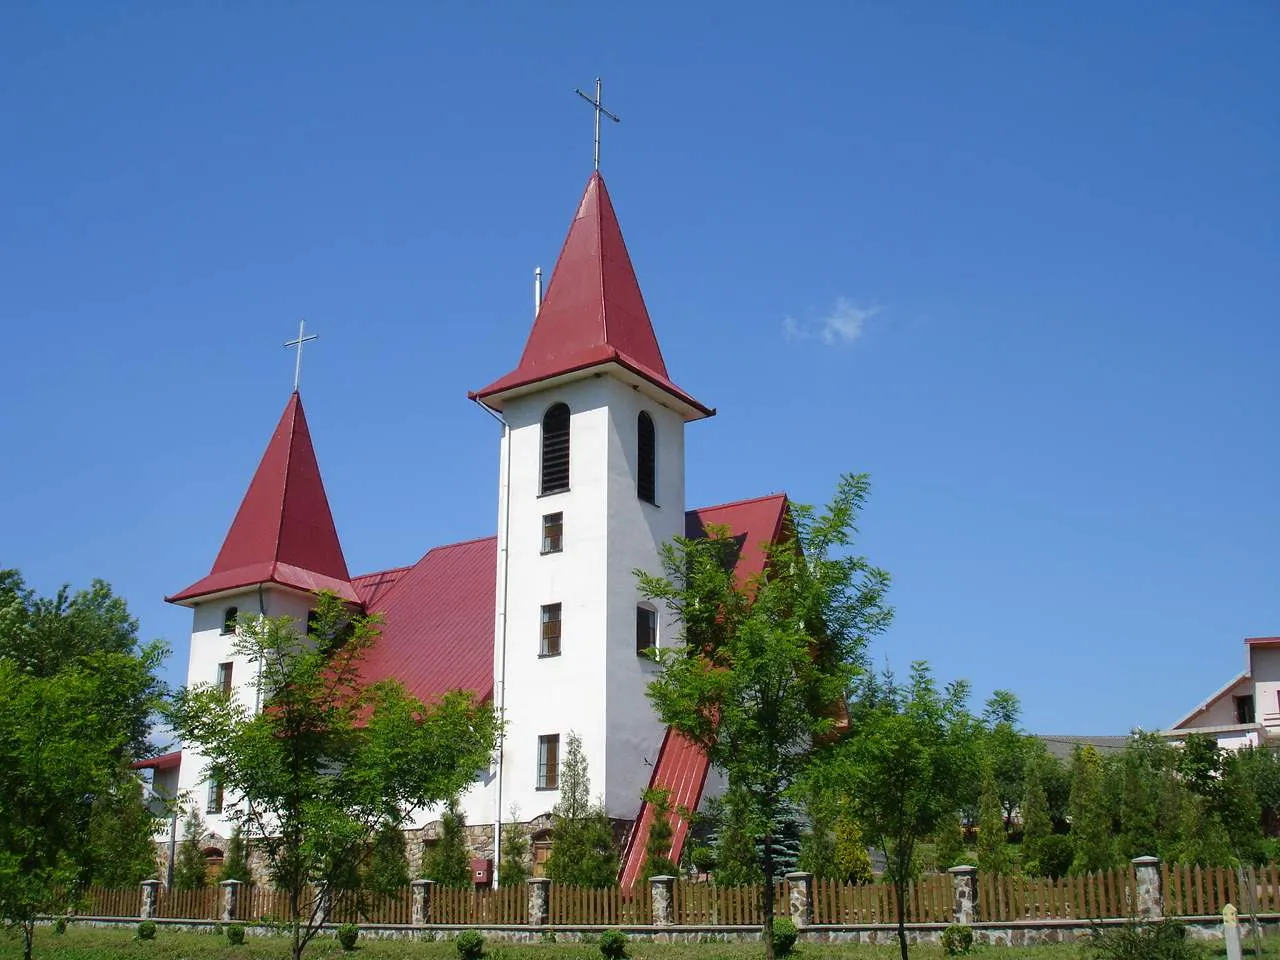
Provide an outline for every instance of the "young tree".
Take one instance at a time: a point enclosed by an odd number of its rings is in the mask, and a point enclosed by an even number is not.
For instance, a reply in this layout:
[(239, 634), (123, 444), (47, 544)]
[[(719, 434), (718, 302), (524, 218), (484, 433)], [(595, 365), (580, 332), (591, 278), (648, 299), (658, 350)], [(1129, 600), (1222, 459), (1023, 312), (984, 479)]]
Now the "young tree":
[(670, 822), (670, 791), (660, 788), (654, 788), (646, 792), (645, 800), (653, 807), (654, 815), (645, 845), (646, 857), (643, 867), (642, 879), (645, 884), (654, 876), (677, 876), (679, 869), (670, 856), (674, 834)]
[(601, 888), (612, 886), (617, 882), (619, 861), (611, 824), (602, 806), (592, 803), (586, 757), (582, 749), (581, 738), (572, 731), (567, 734), (566, 749), (559, 776), (560, 799), (553, 810), (553, 844), (547, 863), (547, 875), (554, 882), (567, 885)]
[(95, 798), (89, 820), (89, 859), (86, 872), (94, 884), (114, 889), (136, 886), (143, 880), (157, 875), (157, 850), (154, 837), (158, 821), (144, 801), (141, 780), (123, 764), (112, 788)]
[(1048, 801), (1043, 782), (1044, 759), (1042, 755), (1032, 754), (1028, 759), (1024, 780), (1025, 792), (1022, 804), (1023, 837), (1021, 847), (1023, 871), (1033, 876), (1044, 876), (1046, 871), (1043, 860), (1044, 844), (1052, 832)]
[(902, 960), (907, 960), (906, 890), (915, 869), (916, 843), (935, 832), (955, 811), (974, 762), (974, 745), (979, 726), (968, 710), (968, 685), (959, 680), (939, 692), (926, 664), (913, 663), (910, 682), (904, 689), (890, 676), (865, 678), (851, 714), (852, 735), (840, 745), (822, 775), (842, 788), (847, 803), (873, 843), (887, 853), (889, 878), (894, 882), (898, 916), (898, 937)]
[(858, 884), (870, 883), (873, 879), (873, 867), (863, 831), (852, 815), (846, 812), (838, 817), (835, 829), (834, 859), (836, 878), (842, 881)]
[(763, 832), (753, 824), (750, 804), (742, 800), (741, 791), (730, 788), (722, 797), (716, 798), (708, 804), (708, 814), (714, 824), (709, 840), (714, 853), (713, 882), (722, 887), (753, 885), (763, 883), (763, 878), (754, 837)]
[(807, 785), (803, 792), (803, 810), (807, 825), (802, 832), (797, 868), (812, 873), (816, 879), (845, 879), (839, 876), (836, 858), (836, 835), (835, 830), (838, 820), (838, 805), (830, 792)]
[(161, 643), (139, 644), (136, 625), (122, 601), (101, 580), (74, 595), (65, 587), (53, 598), (38, 598), (16, 571), (0, 571), (0, 921), (21, 931), (24, 959), (29, 960), (36, 916), (65, 909), (66, 890), (81, 888), (105, 870), (101, 826), (130, 789), (141, 792), (128, 762), (146, 755), (149, 720), (164, 690), (155, 673), (166, 651)]
[(1005, 845), (1006, 839), (1003, 809), (993, 763), (983, 763), (979, 809), (978, 836), (978, 868), (981, 872), (999, 875), (1007, 874), (1009, 865)]
[[(889, 577), (862, 558), (848, 553), (869, 484), (865, 476), (843, 477), (831, 503), (822, 513), (794, 504), (786, 529), (776, 542), (761, 545), (766, 557), (761, 572), (740, 583), (733, 566), (740, 547), (723, 528), (708, 529), (706, 538), (678, 538), (663, 548), (661, 577), (636, 571), (642, 595), (662, 603), (680, 618), (682, 645), (661, 651), (661, 674), (650, 684), (649, 695), (662, 721), (697, 743), (751, 808), (752, 819), (761, 829), (763, 875), (774, 875), (775, 833), (787, 789), (813, 764), (817, 745), (837, 734), (842, 702), (857, 671), (869, 637), (883, 630), (891, 615), (883, 600)], [(766, 883), (763, 898), (765, 956), (772, 958), (773, 886)]]
[(203, 822), (197, 809), (193, 806), (188, 811), (183, 820), (183, 837), (178, 849), (174, 867), (173, 886), (174, 890), (193, 890), (205, 888), (209, 882), (207, 859), (203, 851), (205, 831)]
[(428, 852), (424, 864), (424, 875), (444, 887), (462, 889), (470, 888), (472, 884), (470, 865), (470, 853), (465, 834), (465, 819), (457, 800), (452, 798), (442, 813), (440, 832), (436, 842)]
[(386, 828), (400, 828), (413, 812), (456, 796), (489, 761), (498, 725), (490, 707), (476, 704), (471, 693), (453, 690), (427, 706), (391, 680), (365, 686), (360, 676), (363, 658), (378, 634), (376, 618), (355, 615), (333, 594), (320, 593), (310, 633), (302, 636), (291, 618), (245, 618), (241, 623), (232, 649), (253, 664), (260, 675), (256, 683), (264, 707), (255, 713), (209, 684), (182, 691), (171, 710), (175, 731), (209, 760), (205, 775), (220, 781), (231, 800), (231, 809), (268, 865), (273, 881), (287, 893), (292, 957), (296, 960), (321, 928), (322, 899), (307, 893), (312, 884), (347, 890), (356, 866), (366, 863), (375, 838)]
[(966, 855), (963, 828), (957, 816), (952, 814), (943, 818), (935, 835), (935, 855), (937, 867), (940, 871), (962, 864)]
[(982, 753), (989, 764), (1006, 833), (1011, 825), (1013, 816), (1024, 794), (1024, 773), (1031, 740), (1018, 727), (1021, 709), (1019, 700), (1011, 691), (997, 689), (987, 701), (982, 718), (984, 730)]
[(1114, 865), (1116, 859), (1112, 835), (1111, 812), (1104, 790), (1102, 759), (1094, 747), (1087, 745), (1076, 750), (1073, 756), (1070, 809), (1073, 852), (1072, 873), (1080, 873), (1106, 869)]
[(502, 841), (502, 859), (498, 885), (505, 887), (519, 887), (524, 885), (529, 876), (529, 868), (528, 864), (530, 843), (528, 831), (519, 819), (518, 808), (513, 805), (509, 813), (509, 822), (504, 826)]
[(235, 824), (228, 840), (223, 862), (218, 875), (219, 882), (230, 880), (235, 880), (244, 883), (252, 883), (252, 873), (248, 857), (248, 849), (243, 833), (243, 827), (239, 824)]

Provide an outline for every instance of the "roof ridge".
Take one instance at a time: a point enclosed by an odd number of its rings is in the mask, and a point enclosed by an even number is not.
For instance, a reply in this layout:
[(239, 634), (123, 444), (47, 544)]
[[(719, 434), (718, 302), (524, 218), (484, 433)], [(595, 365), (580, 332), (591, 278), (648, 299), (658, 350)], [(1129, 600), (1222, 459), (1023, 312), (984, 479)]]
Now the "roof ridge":
[(736, 500), (718, 504), (712, 504), (700, 507), (690, 508), (685, 512), (697, 512), (703, 510), (719, 509), (729, 507), (739, 506), (779, 498), (789, 499), (789, 495), (784, 491), (780, 491), (755, 497)]
[(290, 470), (297, 432), (297, 418), (301, 403), (300, 392), (295, 389), (292, 393), (288, 406), (290, 413), (286, 450), (283, 467), (283, 477), (280, 489), (280, 501), (277, 516), (272, 554), (272, 564), (279, 562), (281, 537), (283, 533), (285, 510), (290, 483)]

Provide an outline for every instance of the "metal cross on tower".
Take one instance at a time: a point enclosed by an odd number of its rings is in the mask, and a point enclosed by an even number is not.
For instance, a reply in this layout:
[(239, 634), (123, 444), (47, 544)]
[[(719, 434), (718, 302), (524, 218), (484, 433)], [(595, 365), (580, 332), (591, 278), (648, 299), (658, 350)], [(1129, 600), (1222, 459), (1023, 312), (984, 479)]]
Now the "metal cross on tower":
[(594, 158), (594, 168), (598, 173), (600, 165), (600, 119), (602, 114), (616, 123), (620, 122), (620, 118), (612, 113), (604, 107), (601, 101), (601, 78), (595, 78), (595, 95), (593, 99), (579, 89), (575, 90), (577, 94), (593, 106), (595, 113)]
[(296, 394), (299, 390), (302, 356), (302, 348), (304, 343), (313, 340), (318, 339), (318, 335), (313, 334), (308, 336), (304, 335), (305, 329), (305, 320), (300, 320), (299, 330), (299, 334), (296, 339), (289, 341), (284, 344), (285, 348), (293, 347), (297, 347), (297, 354), (295, 366), (295, 374), (293, 390)]

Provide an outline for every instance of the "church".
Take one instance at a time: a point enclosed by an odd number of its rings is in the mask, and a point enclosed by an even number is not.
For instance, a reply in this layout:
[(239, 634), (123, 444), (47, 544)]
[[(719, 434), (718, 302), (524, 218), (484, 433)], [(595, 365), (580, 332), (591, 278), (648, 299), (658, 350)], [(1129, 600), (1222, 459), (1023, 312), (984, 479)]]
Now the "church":
[[(678, 642), (678, 625), (640, 596), (633, 570), (660, 572), (660, 546), (678, 535), (697, 535), (707, 524), (725, 525), (741, 545), (735, 569), (741, 579), (760, 571), (764, 544), (780, 536), (788, 506), (784, 494), (687, 510), (685, 500), (685, 427), (716, 412), (676, 383), (668, 371), (604, 180), (596, 170), (588, 181), (515, 369), (469, 394), (501, 422), (496, 535), (432, 547), (413, 565), (351, 575), (345, 560), (299, 392), (290, 395), (209, 573), (165, 599), (193, 610), (187, 684), (213, 683), (254, 705), (253, 665), (231, 653), (237, 615), (290, 616), (304, 626), (316, 591), (327, 590), (383, 620), (381, 635), (363, 665), (368, 682), (394, 677), (427, 703), (447, 690), (462, 688), (491, 703), (506, 721), (505, 736), (491, 763), (462, 798), (477, 885), (496, 884), (502, 826), (514, 816), (530, 827), (536, 873), (551, 841), (549, 814), (558, 799), (559, 766), (571, 731), (581, 738), (593, 789), (624, 838), (621, 881), (629, 887), (639, 875), (652, 812), (641, 800), (647, 786), (667, 787), (674, 807), (696, 809), (704, 794), (717, 790), (702, 752), (659, 722), (645, 694), (657, 668), (648, 652)], [(204, 760), (192, 747), (151, 760), (156, 790), (193, 799), (214, 837), (228, 837), (230, 795), (203, 777)], [(415, 863), (439, 813), (423, 811), (409, 858)], [(673, 858), (678, 860), (688, 826), (673, 814)], [(476, 371), (479, 383), (500, 371)]]

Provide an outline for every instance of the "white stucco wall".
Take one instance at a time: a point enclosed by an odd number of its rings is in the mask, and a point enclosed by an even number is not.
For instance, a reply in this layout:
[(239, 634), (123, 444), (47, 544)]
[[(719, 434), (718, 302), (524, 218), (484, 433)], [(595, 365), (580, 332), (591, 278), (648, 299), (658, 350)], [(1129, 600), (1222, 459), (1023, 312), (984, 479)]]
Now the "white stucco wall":
[(1257, 720), (1273, 727), (1280, 723), (1280, 647), (1257, 645), (1249, 647), (1250, 659), (1250, 669), (1254, 683), (1255, 707)]

